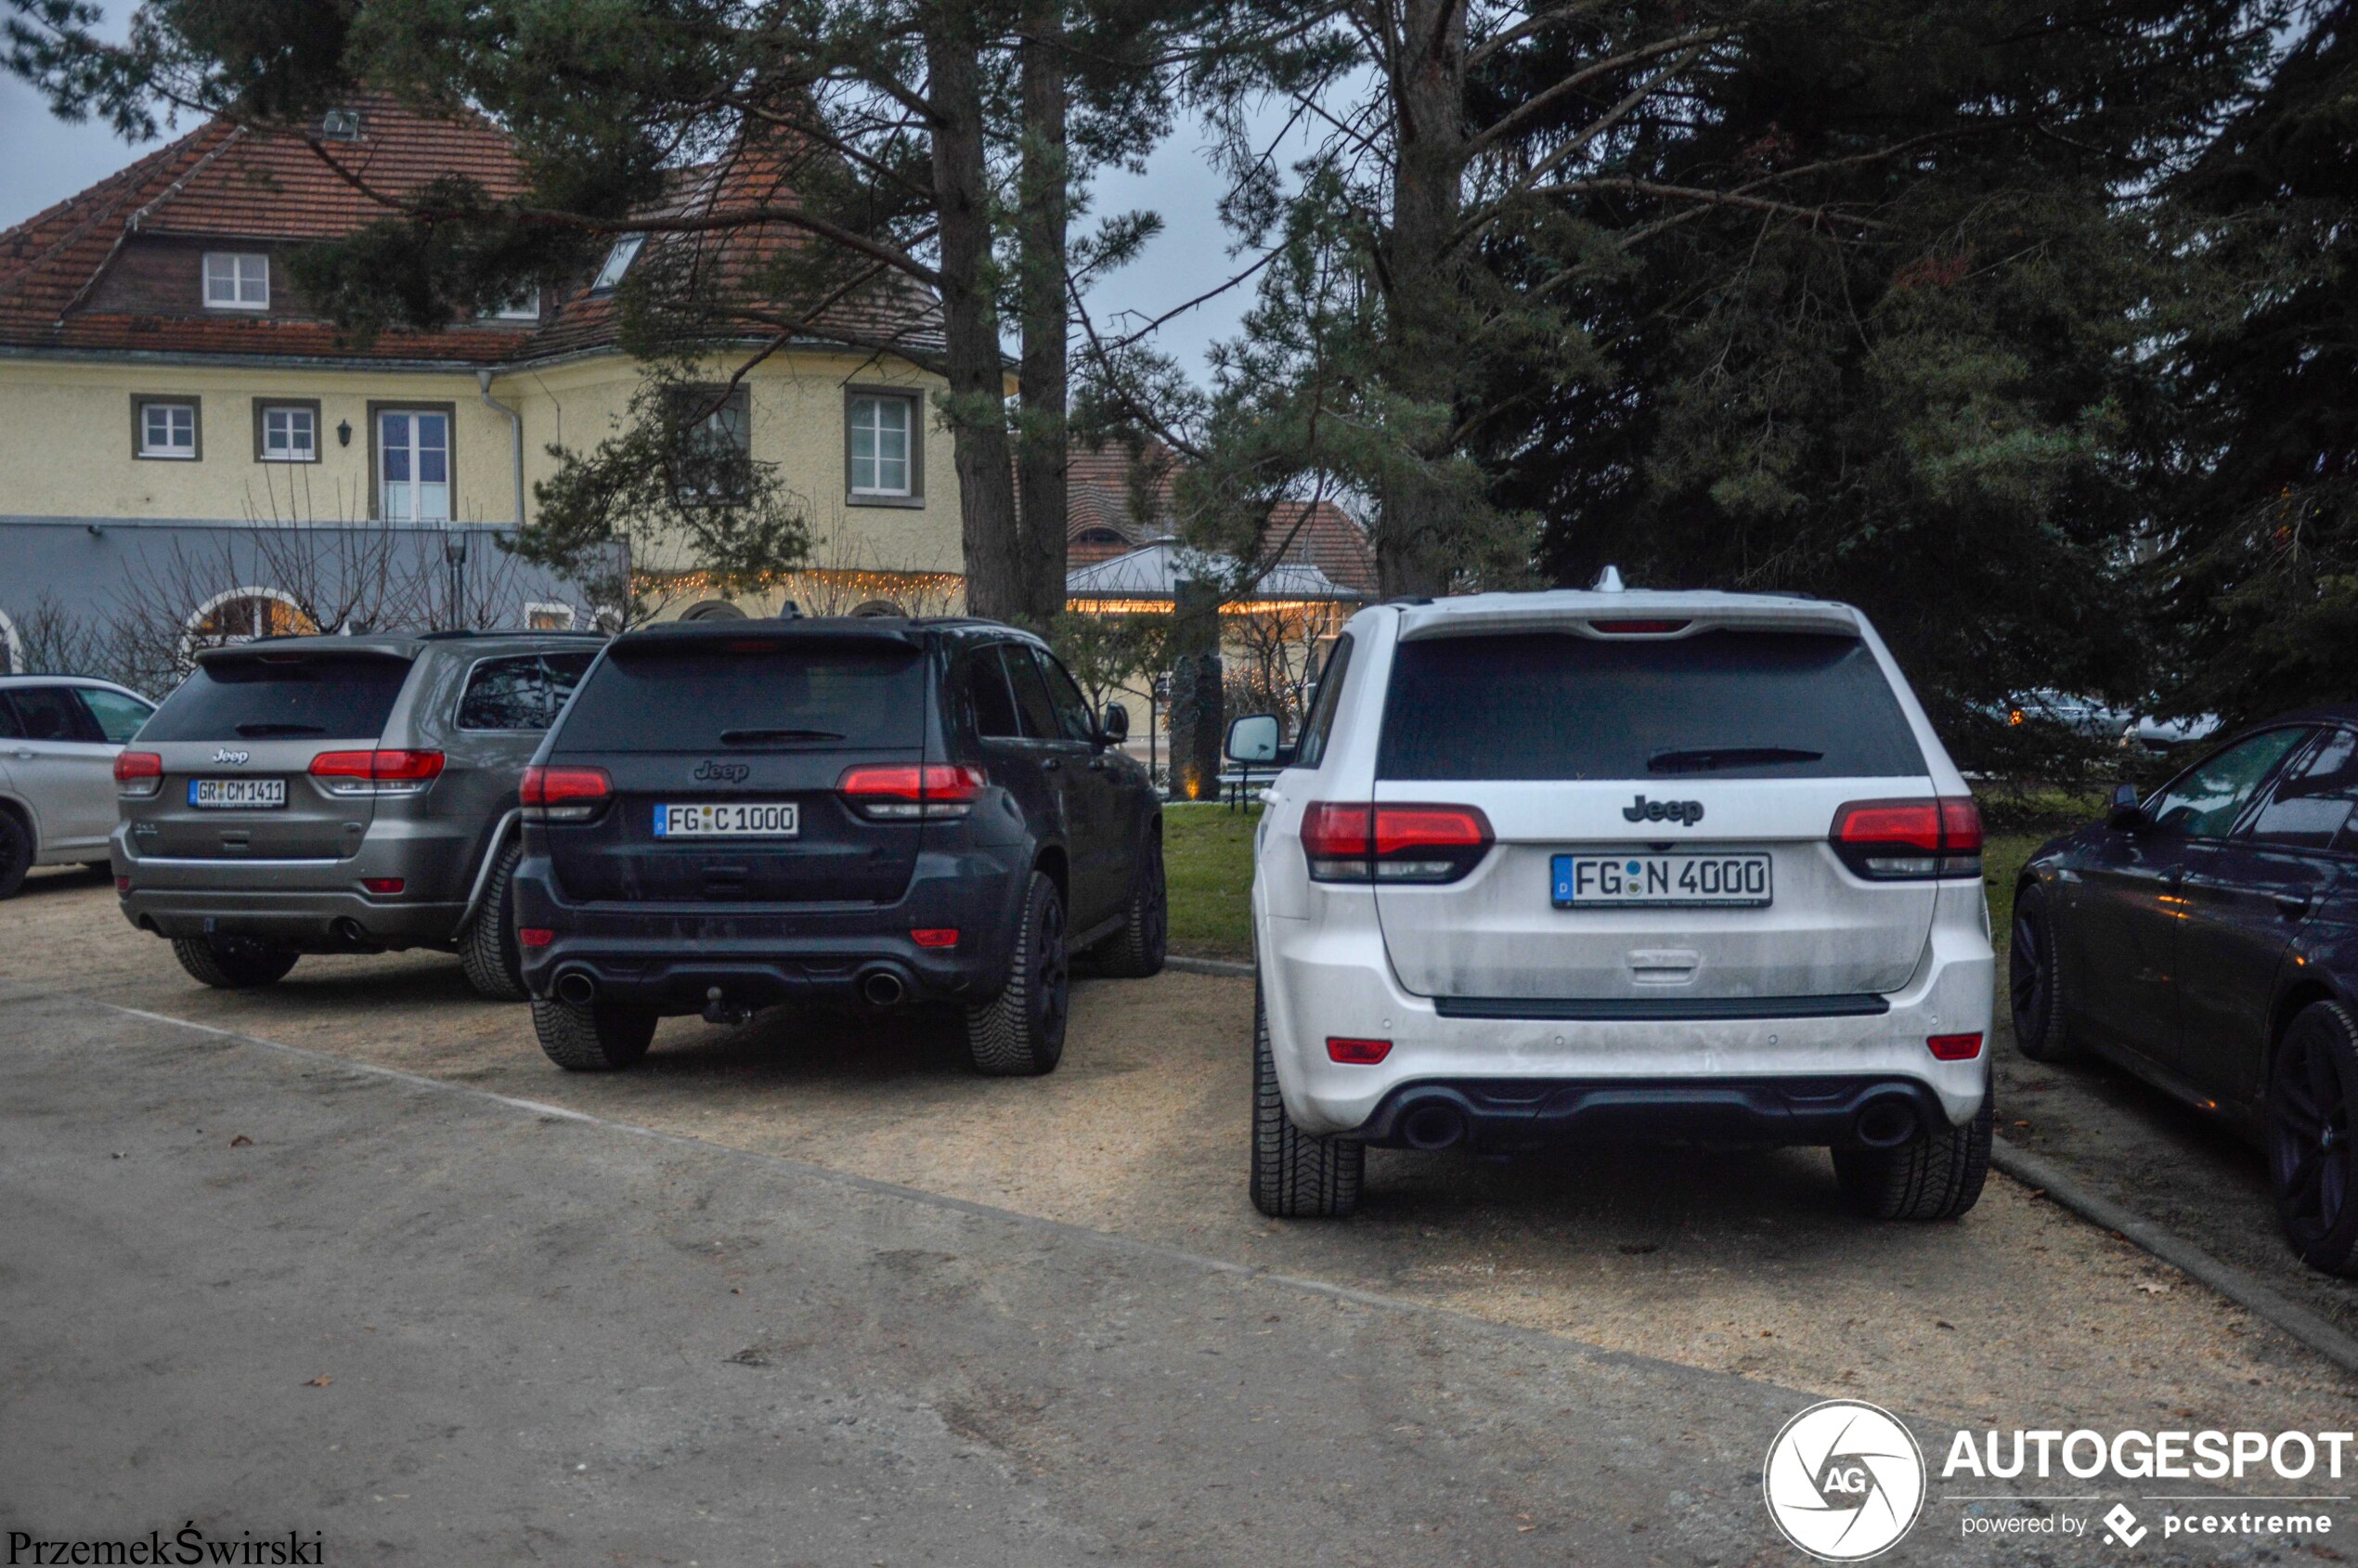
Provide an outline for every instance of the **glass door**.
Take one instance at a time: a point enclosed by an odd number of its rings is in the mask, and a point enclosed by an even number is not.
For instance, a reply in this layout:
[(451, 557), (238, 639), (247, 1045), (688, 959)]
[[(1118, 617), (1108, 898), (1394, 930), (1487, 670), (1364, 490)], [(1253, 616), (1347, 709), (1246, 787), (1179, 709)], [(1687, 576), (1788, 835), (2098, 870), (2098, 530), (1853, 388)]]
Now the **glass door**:
[(435, 411), (408, 410), (380, 412), (378, 431), (382, 517), (390, 522), (447, 522), (450, 518), (448, 414)]

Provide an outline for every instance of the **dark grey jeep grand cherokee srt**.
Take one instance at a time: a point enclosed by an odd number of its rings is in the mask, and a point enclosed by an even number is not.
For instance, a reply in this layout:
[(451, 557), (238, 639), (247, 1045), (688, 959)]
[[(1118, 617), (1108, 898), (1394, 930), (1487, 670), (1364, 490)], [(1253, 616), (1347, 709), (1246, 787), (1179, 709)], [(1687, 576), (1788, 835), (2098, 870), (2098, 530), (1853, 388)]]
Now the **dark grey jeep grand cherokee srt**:
[(1069, 952), (1095, 945), (1102, 972), (1146, 976), (1161, 968), (1165, 931), (1160, 805), (1142, 766), (1115, 748), (1126, 723), (1116, 707), (1100, 719), (1046, 647), (1023, 632), (980, 620), (828, 619), (671, 624), (624, 635), (608, 647), (542, 746), (524, 782), (525, 857), (514, 877), (514, 916), (540, 1044), (558, 1065), (577, 1070), (628, 1067), (643, 1056), (661, 1015), (693, 1013), (729, 1022), (767, 1004), (810, 999), (880, 1009), (926, 1001), (961, 1007), (972, 1064), (986, 1074), (1045, 1073), (1058, 1063), (1065, 1035)]
[(145, 724), (114, 763), (121, 812), (110, 852), (123, 914), (137, 927), (170, 940), (181, 965), (208, 985), (234, 988), (271, 984), (306, 953), (374, 952), (428, 946), (457, 952), (474, 988), (496, 1000), (524, 997), (506, 899), (519, 848), (517, 786), (534, 748), (604, 640), (598, 635), (546, 632), (275, 638), (200, 654), (196, 669)]

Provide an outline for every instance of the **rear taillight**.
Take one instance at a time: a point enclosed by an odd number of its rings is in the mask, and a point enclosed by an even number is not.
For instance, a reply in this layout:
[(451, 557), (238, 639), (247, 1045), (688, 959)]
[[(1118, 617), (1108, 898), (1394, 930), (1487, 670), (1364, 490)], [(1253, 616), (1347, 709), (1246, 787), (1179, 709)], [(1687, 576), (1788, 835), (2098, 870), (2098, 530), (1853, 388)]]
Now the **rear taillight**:
[(534, 949), (547, 948), (552, 942), (555, 934), (553, 928), (531, 927), (518, 927), (517, 940), (521, 947)]
[(1937, 798), (1857, 801), (1845, 804), (1836, 811), (1830, 836), (1836, 854), (1856, 875), (1874, 881), (1981, 876), (1982, 832), (1977, 808), (1969, 797)]
[(162, 758), (156, 753), (124, 751), (117, 754), (113, 763), (113, 775), (122, 796), (144, 798), (157, 795), (162, 781)]
[(577, 822), (590, 820), (602, 809), (612, 796), (611, 779), (605, 770), (594, 766), (527, 766), (519, 787), (519, 799), (525, 818), (545, 822)]
[(404, 893), (406, 887), (406, 879), (398, 877), (362, 878), (361, 887), (369, 894), (379, 896), (393, 896)]
[(307, 771), (330, 794), (343, 797), (411, 795), (421, 792), (443, 771), (446, 760), (443, 752), (396, 749), (323, 752), (313, 758)]
[(1477, 808), (1447, 805), (1314, 803), (1305, 811), (1301, 835), (1312, 879), (1324, 882), (1447, 883), (1464, 876), (1482, 860), (1495, 840), (1487, 819)]
[(982, 769), (969, 765), (928, 764), (856, 765), (841, 774), (836, 788), (852, 809), (874, 821), (942, 820), (965, 817), (988, 783)]

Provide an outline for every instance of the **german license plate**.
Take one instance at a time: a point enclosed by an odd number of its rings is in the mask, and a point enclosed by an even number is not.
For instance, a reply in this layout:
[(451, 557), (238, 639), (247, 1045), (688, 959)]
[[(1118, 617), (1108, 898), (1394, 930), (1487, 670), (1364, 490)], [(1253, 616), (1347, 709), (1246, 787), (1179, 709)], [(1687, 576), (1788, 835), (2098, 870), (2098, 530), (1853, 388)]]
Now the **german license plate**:
[(724, 837), (791, 837), (798, 836), (798, 804), (766, 802), (762, 803), (727, 803), (658, 804), (654, 807), (654, 832), (657, 838)]
[(1765, 907), (1772, 904), (1771, 858), (1766, 853), (1653, 855), (1628, 856), (1557, 855), (1551, 858), (1552, 902), (1559, 907)]
[(226, 810), (257, 810), (282, 809), (286, 804), (286, 784), (282, 778), (191, 778), (188, 783), (188, 803), (192, 808)]

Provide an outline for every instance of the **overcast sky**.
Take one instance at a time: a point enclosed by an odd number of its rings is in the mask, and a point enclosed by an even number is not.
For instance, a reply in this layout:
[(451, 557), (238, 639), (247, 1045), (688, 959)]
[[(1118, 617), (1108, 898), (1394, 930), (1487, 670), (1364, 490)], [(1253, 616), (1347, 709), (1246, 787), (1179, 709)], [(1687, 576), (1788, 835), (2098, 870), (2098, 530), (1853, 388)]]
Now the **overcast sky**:
[[(1225, 254), (1228, 237), (1216, 217), (1220, 183), (1208, 166), (1205, 133), (1187, 123), (1155, 153), (1144, 176), (1117, 172), (1098, 179), (1092, 211), (1100, 215), (1143, 207), (1160, 212), (1168, 227), (1134, 265), (1103, 280), (1090, 292), (1089, 308), (1102, 325), (1121, 310), (1150, 317), (1190, 299), (1234, 271)], [(99, 123), (72, 124), (55, 119), (38, 95), (11, 75), (0, 71), (0, 229), (6, 229), (134, 161), (141, 153)], [(1216, 340), (1233, 333), (1250, 299), (1248, 285), (1163, 327), (1160, 343), (1202, 380), (1204, 350)]]

